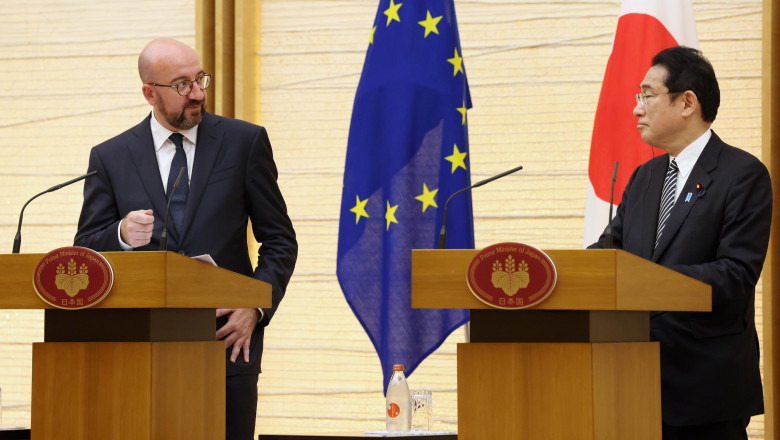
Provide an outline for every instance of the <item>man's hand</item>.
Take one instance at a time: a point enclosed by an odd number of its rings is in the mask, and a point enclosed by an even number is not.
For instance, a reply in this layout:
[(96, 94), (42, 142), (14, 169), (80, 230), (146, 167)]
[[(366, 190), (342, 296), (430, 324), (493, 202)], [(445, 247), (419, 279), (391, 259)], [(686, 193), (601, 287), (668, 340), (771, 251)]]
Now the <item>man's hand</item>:
[(152, 210), (136, 210), (128, 213), (122, 221), (120, 234), (123, 242), (134, 248), (143, 246), (150, 243), (154, 227), (154, 218)]
[(240, 309), (216, 309), (216, 316), (219, 317), (229, 315), (227, 323), (217, 331), (216, 336), (218, 340), (224, 338), (227, 347), (233, 347), (230, 362), (235, 363), (240, 351), (243, 351), (243, 355), (244, 361), (248, 363), (249, 359), (251, 336), (255, 326), (260, 318), (260, 313), (257, 309), (251, 308), (244, 308)]

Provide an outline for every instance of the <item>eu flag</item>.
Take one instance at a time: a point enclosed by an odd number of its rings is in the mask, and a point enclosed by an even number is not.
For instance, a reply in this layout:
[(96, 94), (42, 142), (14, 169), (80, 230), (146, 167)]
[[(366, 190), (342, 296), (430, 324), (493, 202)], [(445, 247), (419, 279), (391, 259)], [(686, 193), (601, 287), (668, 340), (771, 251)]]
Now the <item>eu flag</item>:
[[(401, 1), (381, 0), (371, 33), (363, 70), (356, 94), (349, 135), (340, 216), (337, 275), (347, 301), (373, 343), (381, 362), (385, 388), (392, 373), (392, 364), (404, 364), (407, 376), (456, 329), (468, 321), (468, 310), (411, 309), (411, 249), (436, 248), (445, 201), (453, 192), (470, 185), (469, 158), (466, 112), (471, 102), (461, 50), (453, 0)], [(448, 216), (448, 248), (474, 248), (471, 194), (465, 192), (451, 201)]]

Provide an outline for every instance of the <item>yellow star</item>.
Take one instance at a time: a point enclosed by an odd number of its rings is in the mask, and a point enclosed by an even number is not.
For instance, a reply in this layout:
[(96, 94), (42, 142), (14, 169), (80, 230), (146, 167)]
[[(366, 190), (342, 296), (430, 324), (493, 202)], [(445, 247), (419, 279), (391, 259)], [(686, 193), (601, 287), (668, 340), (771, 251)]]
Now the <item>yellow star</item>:
[(393, 0), (391, 0), (390, 5), (388, 9), (383, 12), (388, 17), (387, 20), (386, 27), (388, 27), (390, 23), (394, 20), (400, 22), (400, 18), (398, 14), (398, 10), (404, 3), (395, 4)]
[(374, 40), (374, 37), (376, 29), (377, 29), (376, 26), (374, 26), (371, 31), (369, 40), (370, 44), (373, 44)]
[(467, 169), (464, 160), (468, 153), (466, 152), (460, 152), (456, 144), (455, 143), (452, 155), (445, 157), (446, 160), (451, 162), (452, 164), (451, 174), (453, 174), (458, 167), (462, 168), (465, 170)]
[(359, 196), (356, 196), (356, 205), (349, 210), (356, 214), (356, 223), (357, 225), (361, 217), (370, 218), (365, 209), (365, 205), (367, 204), (368, 198), (362, 201), (359, 198)]
[(397, 219), (395, 217), (395, 213), (398, 207), (398, 205), (392, 206), (389, 204), (389, 201), (387, 201), (387, 210), (385, 215), (386, 221), (386, 230), (389, 230), (390, 224), (393, 223), (398, 223)]
[(439, 33), (437, 27), (437, 25), (442, 18), (442, 16), (436, 17), (432, 17), (429, 10), (427, 12), (427, 16), (426, 20), (417, 22), (425, 28), (424, 38), (428, 36), (432, 32), (438, 35)]
[(429, 191), (426, 184), (423, 182), (423, 194), (416, 196), (415, 199), (423, 203), (422, 209), (422, 213), (426, 211), (427, 207), (432, 206), (436, 208), (438, 207), (435, 201), (435, 197), (439, 189), (434, 189), (433, 191)]
[(457, 108), (456, 110), (460, 113), (462, 114), (462, 125), (465, 125), (466, 119), (466, 115), (467, 109), (465, 105), (465, 100), (463, 100), (463, 104), (462, 107)]
[(453, 77), (454, 76), (456, 76), (458, 72), (464, 73), (463, 72), (462, 63), (462, 59), (459, 55), (456, 47), (455, 50), (455, 54), (453, 58), (450, 58), (446, 60), (451, 63), (454, 67)]

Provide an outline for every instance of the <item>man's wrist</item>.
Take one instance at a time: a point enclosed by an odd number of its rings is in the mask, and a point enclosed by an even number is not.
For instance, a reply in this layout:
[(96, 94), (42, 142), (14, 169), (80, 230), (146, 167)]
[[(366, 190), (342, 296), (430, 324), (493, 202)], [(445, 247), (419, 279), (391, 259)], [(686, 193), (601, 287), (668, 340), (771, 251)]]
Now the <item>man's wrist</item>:
[(132, 251), (133, 247), (127, 244), (122, 240), (121, 233), (121, 229), (124, 219), (121, 219), (119, 223), (117, 229), (117, 236), (120, 247), (125, 251)]

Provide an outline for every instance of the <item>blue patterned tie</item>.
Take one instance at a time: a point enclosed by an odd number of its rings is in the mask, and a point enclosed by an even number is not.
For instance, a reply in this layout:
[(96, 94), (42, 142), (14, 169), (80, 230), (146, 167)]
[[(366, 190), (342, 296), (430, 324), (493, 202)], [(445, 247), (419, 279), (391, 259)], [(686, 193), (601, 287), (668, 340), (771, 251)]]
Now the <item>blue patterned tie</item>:
[(676, 187), (678, 167), (675, 159), (672, 159), (666, 174), (663, 187), (661, 201), (659, 209), (659, 216), (655, 246), (657, 246), (662, 235), (665, 225), (675, 201)]
[(172, 222), (180, 235), (182, 231), (182, 225), (189, 188), (189, 180), (187, 168), (187, 159), (186, 154), (183, 148), (183, 136), (179, 133), (174, 133), (168, 138), (176, 145), (176, 151), (172, 161), (169, 173), (167, 187), (167, 195), (169, 197), (182, 167), (184, 167), (184, 171), (179, 186), (174, 195), (170, 205), (170, 215)]

